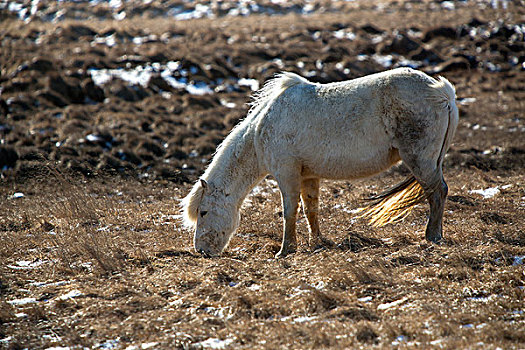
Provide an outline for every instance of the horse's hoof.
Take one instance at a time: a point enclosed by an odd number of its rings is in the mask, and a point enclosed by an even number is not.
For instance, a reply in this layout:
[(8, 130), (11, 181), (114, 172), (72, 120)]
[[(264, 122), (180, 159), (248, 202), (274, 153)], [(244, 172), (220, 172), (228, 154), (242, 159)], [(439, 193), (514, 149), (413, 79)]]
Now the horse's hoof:
[(442, 236), (426, 236), (426, 240), (430, 242), (435, 244), (439, 244), (443, 243), (443, 239)]
[(287, 254), (281, 250), (275, 255), (276, 260), (277, 259), (286, 257)]
[(281, 248), (281, 249), (275, 256), (276, 259), (283, 258), (287, 256), (289, 254), (295, 253), (295, 249), (291, 248), (285, 249)]

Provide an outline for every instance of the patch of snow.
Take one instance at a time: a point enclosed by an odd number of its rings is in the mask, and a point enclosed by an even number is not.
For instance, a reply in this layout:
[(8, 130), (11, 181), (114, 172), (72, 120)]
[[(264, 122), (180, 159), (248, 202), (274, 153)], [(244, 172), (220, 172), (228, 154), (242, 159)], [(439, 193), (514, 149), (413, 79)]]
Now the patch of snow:
[[(114, 78), (120, 79), (132, 85), (138, 85), (147, 87), (151, 78), (154, 73), (160, 74), (160, 77), (166, 81), (170, 86), (176, 89), (185, 89), (189, 94), (199, 95), (214, 94), (213, 86), (217, 86), (221, 88), (222, 79), (208, 84), (201, 81), (188, 81), (188, 73), (197, 74), (197, 67), (191, 67), (189, 71), (182, 68), (180, 62), (176, 61), (171, 61), (165, 64), (161, 64), (157, 62), (149, 63), (143, 66), (142, 65), (132, 68), (100, 69), (92, 68), (87, 70), (95, 84), (102, 87)], [(248, 86), (253, 91), (259, 90), (259, 82), (254, 79), (240, 78), (242, 79), (232, 79), (235, 81), (232, 86), (226, 86), (225, 89), (232, 90), (237, 86)], [(237, 105), (227, 102), (222, 104), (229, 108), (233, 108)], [(94, 43), (100, 43), (101, 38), (97, 38)], [(111, 46), (113, 43), (108, 44), (107, 39), (105, 39), (107, 45)]]
[(490, 295), (488, 296), (481, 296), (469, 297), (465, 299), (469, 300), (484, 303), (486, 303), (490, 301), (496, 297), (494, 295)]
[(169, 306), (178, 306), (183, 304), (184, 302), (185, 301), (181, 298), (177, 298), (179, 299), (176, 299), (168, 303)]
[(404, 342), (405, 342), (409, 339), (407, 337), (403, 335), (399, 335), (391, 344), (394, 346), (397, 346)]
[(107, 72), (109, 70), (88, 69), (88, 73), (90, 74), (94, 84), (99, 86), (103, 85), (107, 83), (112, 79), (112, 75)]
[(409, 298), (404, 298), (388, 303), (386, 303), (378, 305), (377, 309), (380, 310), (386, 310), (400, 305), (404, 303)]
[(302, 317), (297, 317), (293, 319), (292, 323), (301, 323), (310, 322), (317, 319), (319, 317), (315, 316), (300, 316)]
[(113, 8), (119, 8), (121, 7), (123, 3), (122, 4), (122, 0), (110, 0), (109, 2), (109, 6)]
[(145, 67), (139, 66), (132, 70), (118, 70), (120, 69), (110, 70), (112, 74), (117, 77), (134, 85), (140, 85), (146, 87), (148, 84), (152, 75), (152, 71), (151, 67)]
[(124, 11), (117, 13), (113, 15), (113, 18), (118, 21), (120, 21), (126, 18), (126, 14), (127, 15), (125, 11)]
[(116, 44), (116, 34), (111, 34), (111, 35), (104, 37), (95, 37), (92, 43), (91, 42), (91, 46), (93, 46), (97, 44), (104, 44), (109, 47), (114, 47)]
[(84, 294), (80, 291), (75, 289), (76, 290), (71, 290), (71, 291), (57, 298), (60, 300), (65, 300), (74, 298), (82, 296)]
[(342, 30), (335, 31), (333, 34), (335, 38), (340, 39), (347, 39), (351, 41), (355, 39), (356, 37), (355, 33), (348, 31), (344, 29), (340, 29)]
[(376, 35), (372, 36), (371, 41), (373, 44), (377, 44), (382, 42), (385, 39), (386, 35), (384, 34), (380, 34), (382, 35)]
[(319, 281), (319, 282), (311, 286), (318, 290), (320, 290), (324, 289), (326, 285), (324, 281)]
[(334, 205), (333, 209), (339, 209), (343, 211), (344, 212), (352, 214), (356, 214), (361, 212), (362, 210), (362, 208), (352, 209), (350, 209), (345, 206), (341, 204), (337, 204), (335, 205)]
[(106, 342), (95, 345), (96, 348), (101, 349), (114, 349), (118, 347), (120, 342), (120, 337), (115, 339), (114, 339), (106, 341)]
[(444, 1), (441, 3), (441, 7), (447, 10), (453, 10), (455, 9), (455, 5), (453, 1)]
[(373, 56), (372, 54), (372, 59), (377, 63), (384, 67), (384, 68), (388, 68), (392, 66), (393, 64), (393, 56), (391, 55), (382, 55), (374, 54)]
[(392, 244), (393, 244), (393, 239), (391, 238), (381, 238), (381, 239), (384, 243), (389, 245)]
[(484, 199), (488, 199), (491, 198), (500, 193), (498, 186), (494, 187), (493, 187), (485, 189), (474, 190), (470, 190), (469, 193), (482, 195)]
[(86, 140), (90, 142), (96, 142), (103, 141), (102, 137), (98, 135), (93, 134), (89, 134), (86, 136)]
[(270, 195), (270, 193), (274, 193), (279, 191), (278, 185), (276, 181), (271, 179), (267, 179), (262, 182), (253, 188), (248, 197), (249, 200), (251, 196), (260, 195), (266, 197)]
[(37, 302), (36, 298), (28, 297), (29, 298), (25, 298), (10, 300), (6, 302), (8, 303), (15, 306), (21, 306), (34, 303), (38, 303)]
[[(371, 59), (377, 63), (385, 68), (405, 67), (418, 68), (424, 64), (421, 61), (411, 60), (404, 57), (400, 55), (394, 54), (383, 55), (375, 54), (371, 56), (363, 54), (359, 54), (361, 55), (357, 55), (357, 61), (366, 61)], [(394, 61), (398, 61), (395, 64)]]
[(523, 256), (516, 256), (514, 257), (512, 265), (515, 266), (524, 265), (525, 255), (521, 255)]
[(247, 288), (253, 291), (256, 291), (261, 289), (261, 286), (257, 284), (253, 284), (248, 287)]
[(236, 106), (236, 104), (232, 102), (229, 102), (223, 99), (220, 99), (220, 101), (221, 105), (226, 107), (229, 108), (235, 108)]
[(185, 88), (188, 93), (195, 95), (201, 95), (212, 94), (213, 90), (206, 84), (201, 82), (198, 83), (188, 84)]
[(8, 199), (14, 199), (23, 198), (25, 196), (24, 193), (19, 192), (15, 192), (14, 194), (8, 197)]
[(85, 263), (81, 263), (79, 266), (84, 268), (89, 271), (92, 271), (93, 269), (93, 263), (91, 262), (83, 262)]
[(458, 99), (458, 103), (461, 105), (466, 105), (474, 103), (477, 99), (473, 97), (466, 97), (468, 98), (464, 98)]
[(92, 79), (95, 84), (100, 86), (105, 84), (112, 80), (115, 77), (127, 82), (133, 85), (140, 85), (146, 87), (148, 84), (153, 72), (149, 67), (145, 67), (139, 66), (135, 68), (128, 70), (120, 68), (118, 69), (88, 69), (88, 73), (91, 75)]
[(2, 339), (0, 339), (0, 344), (8, 344), (12, 339), (13, 341), (13, 337), (10, 336)]
[(422, 66), (422, 64), (420, 61), (412, 60), (404, 58), (401, 58), (397, 64), (396, 63), (395, 67), (408, 67), (416, 69)]
[(19, 270), (32, 269), (40, 266), (47, 262), (47, 261), (42, 260), (38, 259), (34, 261), (21, 260), (16, 262), (16, 265), (8, 265), (8, 267), (12, 269)]
[(170, 10), (170, 14), (177, 20), (186, 20), (204, 18), (213, 18), (214, 15), (209, 5), (200, 4), (196, 3), (194, 10), (186, 10), (174, 9)]
[(371, 296), (365, 296), (367, 297), (362, 297), (357, 299), (358, 301), (363, 302), (367, 302), (372, 301), (373, 297)]
[(198, 343), (192, 344), (197, 346), (196, 347), (200, 346), (204, 349), (213, 349), (218, 350), (225, 349), (234, 342), (234, 340), (230, 338), (223, 340), (216, 338), (210, 338), (208, 339)]
[(202, 310), (209, 314), (219, 318), (228, 320), (229, 319), (234, 316), (231, 313), (231, 312), (230, 308), (222, 307), (206, 307)]
[(256, 91), (259, 90), (259, 85), (260, 87), (258, 80), (254, 79), (242, 78), (238, 81), (239, 86), (249, 86), (252, 91)]
[(309, 289), (305, 289), (300, 287), (295, 287), (291, 290), (295, 293), (290, 294), (289, 297), (292, 298), (299, 296), (306, 293), (309, 293), (310, 291)]
[[(256, 14), (276, 15), (293, 13), (305, 16), (318, 12), (335, 11), (338, 7), (334, 5), (322, 6), (307, 1), (301, 7), (288, 0), (272, 0), (270, 4), (260, 4), (256, 1), (251, 0), (207, 1), (201, 2), (185, 0), (183, 1), (168, 2), (162, 16), (172, 18), (178, 21), (182, 21), (206, 18), (214, 19), (218, 17), (229, 16), (235, 17)], [(25, 1), (19, 0), (11, 1), (1, 0), (0, 9), (6, 9), (16, 15), (27, 23), (33, 19), (38, 19), (45, 22), (57, 22), (76, 17), (76, 11), (68, 11), (62, 7), (50, 12), (47, 7), (39, 9), (39, 0)], [(91, 7), (102, 4), (111, 12), (107, 15), (105, 10), (99, 14), (95, 12), (92, 16), (97, 20), (103, 19), (108, 15), (118, 20), (124, 18), (125, 10), (135, 2), (127, 0), (75, 0), (71, 2), (89, 3)], [(153, 0), (142, 0), (137, 2), (147, 5), (151, 4)], [(59, 0), (59, 4), (67, 1)]]

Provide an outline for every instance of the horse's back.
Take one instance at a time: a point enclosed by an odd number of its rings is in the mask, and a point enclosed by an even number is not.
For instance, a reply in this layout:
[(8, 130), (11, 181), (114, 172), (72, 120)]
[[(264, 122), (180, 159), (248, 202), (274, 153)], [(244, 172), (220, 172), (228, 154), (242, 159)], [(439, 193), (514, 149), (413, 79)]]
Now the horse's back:
[(384, 170), (390, 158), (390, 141), (386, 136), (379, 117), (375, 111), (376, 107), (368, 102), (375, 98), (375, 92), (357, 87), (348, 92), (348, 87), (332, 85), (328, 86), (316, 84), (300, 84), (287, 89), (275, 100), (258, 122), (256, 143), (261, 145), (262, 157), (269, 170), (277, 169), (289, 160), (293, 160), (313, 175), (325, 178), (350, 178), (366, 176)]
[(425, 89), (432, 82), (431, 78), (420, 72), (408, 69), (398, 69), (344, 82), (325, 84), (302, 83), (294, 85), (280, 94), (258, 120), (256, 139), (264, 163), (270, 172), (292, 162), (300, 165), (314, 176), (326, 178), (350, 178), (365, 177), (383, 171), (400, 159), (396, 149), (396, 132), (393, 117), (398, 111), (406, 118), (417, 120), (427, 107), (420, 101), (414, 91)]

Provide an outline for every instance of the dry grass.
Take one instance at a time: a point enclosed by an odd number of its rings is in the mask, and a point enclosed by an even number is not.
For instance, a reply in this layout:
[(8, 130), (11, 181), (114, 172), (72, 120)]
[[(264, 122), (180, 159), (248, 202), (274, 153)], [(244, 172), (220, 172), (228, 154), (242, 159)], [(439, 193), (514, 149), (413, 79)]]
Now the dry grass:
[[(3, 201), (1, 267), (3, 337), (12, 336), (11, 346), (42, 348), (59, 345), (97, 347), (113, 342), (118, 348), (156, 342), (158, 347), (198, 348), (200, 343), (210, 338), (226, 340), (237, 348), (338, 348), (408, 346), (442, 346), (456, 348), (518, 348), (524, 344), (525, 319), (523, 313), (524, 282), (523, 265), (515, 265), (515, 257), (525, 255), (525, 238), (522, 231), (523, 217), (512, 209), (523, 193), (523, 184), (516, 173), (505, 180), (517, 184), (503, 195), (487, 201), (464, 195), (475, 207), (449, 201), (445, 221), (446, 244), (434, 245), (423, 241), (424, 210), (411, 216), (404, 222), (375, 230), (346, 212), (331, 209), (338, 204), (355, 202), (360, 193), (365, 193), (369, 182), (353, 182), (352, 191), (340, 191), (348, 186), (343, 183), (325, 183), (322, 192), (322, 231), (338, 244), (338, 248), (310, 253), (303, 243), (298, 253), (282, 260), (272, 259), (278, 248), (278, 234), (280, 226), (278, 193), (273, 190), (271, 183), (263, 183), (267, 188), (245, 208), (240, 232), (222, 258), (207, 259), (192, 253), (190, 236), (175, 219), (178, 201), (190, 188), (167, 188), (165, 184), (107, 180), (84, 182), (62, 179), (18, 188), (26, 197)], [(459, 195), (458, 186), (475, 187), (479, 178), (460, 172), (452, 172), (451, 195)], [(487, 223), (481, 219), (497, 204), (508, 223)], [(22, 260), (42, 263), (30, 269), (13, 269)], [(17, 306), (6, 301), (34, 297), (35, 303)], [(300, 219), (299, 232), (306, 233), (304, 222)], [(66, 297), (70, 291), (79, 291), (78, 296)], [(13, 190), (3, 188), (5, 195)], [(388, 181), (385, 175), (378, 182)]]
[[(310, 252), (306, 245), (306, 220), (298, 218), (299, 251), (282, 260), (273, 259), (279, 248), (282, 217), (279, 196), (269, 181), (243, 208), (240, 230), (222, 257), (208, 259), (192, 252), (191, 233), (183, 230), (178, 218), (179, 200), (189, 192), (190, 185), (114, 177), (73, 178), (46, 167), (39, 169), (40, 179), (4, 180), (0, 184), (0, 347), (11, 349), (45, 349), (51, 347), (132, 349), (136, 348), (199, 349), (215, 339), (225, 340), (225, 347), (245, 349), (376, 348), (519, 349), (525, 347), (525, 278), (523, 260), (525, 253), (525, 185), (522, 153), (510, 151), (525, 149), (523, 133), (508, 130), (523, 125), (524, 81), (516, 78), (520, 72), (485, 72), (474, 70), (445, 74), (457, 85), (459, 98), (476, 97), (478, 102), (460, 106), (460, 125), (443, 169), (450, 189), (444, 217), (444, 242), (438, 246), (423, 240), (428, 208), (426, 204), (417, 205), (406, 220), (376, 229), (351, 213), (365, 196), (391, 186), (407, 174), (398, 168), (372, 179), (349, 182), (323, 182), (321, 192), (321, 231), (337, 245), (330, 249)], [(489, 9), (476, 8), (463, 17), (454, 11), (384, 11), (381, 17), (373, 7), (361, 11), (313, 16), (303, 23), (298, 16), (243, 18), (226, 17), (216, 21), (174, 22), (170, 20), (137, 22), (119, 21), (120, 29), (147, 28), (159, 35), (168, 30), (201, 26), (229, 38), (239, 34), (239, 42), (251, 47), (251, 33), (260, 31), (276, 38), (296, 27), (305, 33), (321, 30), (328, 24), (351, 23), (357, 27), (370, 23), (381, 28), (407, 28), (424, 18), (425, 29), (435, 25), (457, 26), (474, 17), (488, 21), (498, 17)], [(136, 105), (110, 105), (119, 112), (95, 116), (105, 125), (136, 111)], [(489, 199), (468, 191), (496, 187), (501, 191)], [(56, 25), (33, 22), (22, 29), (21, 37), (39, 25), (52, 30)], [(271, 43), (282, 52), (292, 47), (284, 37)], [(191, 37), (185, 50), (198, 52), (203, 43)], [(111, 22), (89, 24), (103, 30), (116, 26)], [(11, 31), (17, 34), (19, 22), (13, 22)], [(351, 61), (361, 46), (349, 51)], [(12, 198), (18, 192), (25, 194), (20, 198)], [(496, 146), (503, 151), (490, 152)]]
[[(126, 270), (129, 266), (151, 267), (151, 259), (157, 246), (170, 247), (165, 240), (168, 237), (155, 235), (153, 227), (160, 225), (170, 232), (170, 218), (163, 219), (162, 215), (176, 214), (177, 202), (169, 198), (164, 204), (172, 207), (168, 209), (163, 208), (162, 213), (153, 211), (149, 203), (151, 199), (140, 194), (138, 198), (131, 199), (121, 191), (135, 192), (140, 183), (132, 183), (116, 191), (110, 183), (106, 184), (85, 182), (75, 183), (56, 172), (45, 186), (40, 183), (30, 187), (23, 198), (17, 199), (17, 206), (10, 208), (12, 212), (4, 211), (2, 218), (2, 226), (8, 228), (1, 233), (3, 246), (0, 252), (5, 259), (15, 255), (24, 260), (43, 263), (42, 277), (54, 279), (57, 275), (70, 276), (87, 273), (96, 276), (110, 276)], [(20, 217), (24, 219), (22, 224), (16, 224)]]

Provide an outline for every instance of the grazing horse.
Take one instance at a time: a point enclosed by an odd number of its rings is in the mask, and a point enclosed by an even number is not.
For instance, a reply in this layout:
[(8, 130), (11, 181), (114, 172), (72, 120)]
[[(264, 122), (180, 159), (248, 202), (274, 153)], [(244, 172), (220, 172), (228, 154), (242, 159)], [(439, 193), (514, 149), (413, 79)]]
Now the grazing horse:
[(293, 73), (282, 73), (266, 83), (256, 95), (247, 117), (235, 127), (218, 148), (212, 162), (182, 202), (185, 225), (194, 230), (194, 246), (197, 251), (210, 256), (218, 255), (223, 251), (239, 224), (241, 206), (248, 193), (266, 174), (271, 174), (276, 180), (280, 189), (283, 209), (284, 231), (281, 248), (276, 256), (284, 256), (296, 249), (296, 218), (300, 198), (309, 226), (311, 247), (325, 242), (318, 229), (319, 179), (353, 179), (366, 177), (383, 172), (401, 159), (411, 172), (411, 176), (391, 189), (376, 196), (362, 215), (370, 218), (372, 224), (379, 226), (404, 218), (415, 204), (428, 199), (430, 214), (426, 230), (426, 239), (435, 243), (442, 239), (442, 219), (445, 199), (448, 191), (442, 172), (443, 158), (452, 140), (458, 121), (458, 112), (455, 102), (455, 90), (451, 83), (442, 77), (435, 79), (419, 71), (408, 68), (399, 68), (347, 81), (325, 84), (313, 83)]

